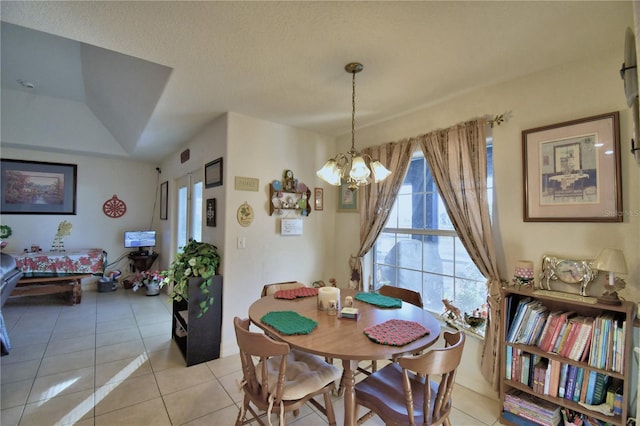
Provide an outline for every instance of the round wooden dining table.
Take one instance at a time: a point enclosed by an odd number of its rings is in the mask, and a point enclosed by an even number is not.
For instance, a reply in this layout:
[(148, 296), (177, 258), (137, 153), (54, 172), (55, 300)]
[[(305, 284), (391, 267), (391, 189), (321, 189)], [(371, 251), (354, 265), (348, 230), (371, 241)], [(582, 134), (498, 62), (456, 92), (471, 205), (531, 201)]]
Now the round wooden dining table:
[[(289, 344), (292, 348), (330, 358), (341, 359), (344, 371), (344, 425), (356, 425), (355, 394), (355, 380), (354, 375), (360, 360), (389, 360), (404, 354), (416, 353), (434, 344), (440, 335), (440, 325), (434, 316), (419, 307), (403, 302), (401, 308), (379, 308), (371, 304), (355, 300), (356, 291), (341, 289), (341, 302), (347, 296), (354, 296), (354, 307), (359, 309), (359, 319), (341, 318), (337, 315), (330, 315), (325, 311), (317, 310), (317, 296), (297, 298), (292, 300), (275, 298), (271, 295), (263, 297), (252, 304), (249, 310), (249, 317), (252, 322), (271, 336)], [(367, 328), (393, 319), (417, 322), (429, 330), (429, 334), (403, 346), (392, 346), (373, 342), (362, 332)], [(275, 329), (261, 322), (261, 318), (266, 314), (274, 311), (293, 311), (318, 323), (317, 327), (310, 333), (305, 335), (283, 335)]]

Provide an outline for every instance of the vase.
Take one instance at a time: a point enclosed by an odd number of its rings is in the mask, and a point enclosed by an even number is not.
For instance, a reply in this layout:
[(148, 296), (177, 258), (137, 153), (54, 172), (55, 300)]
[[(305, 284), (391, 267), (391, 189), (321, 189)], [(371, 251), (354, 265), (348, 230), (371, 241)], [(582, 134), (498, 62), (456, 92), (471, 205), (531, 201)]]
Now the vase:
[(160, 286), (158, 282), (154, 280), (147, 284), (146, 283), (147, 292), (147, 296), (154, 296), (159, 295), (160, 291)]

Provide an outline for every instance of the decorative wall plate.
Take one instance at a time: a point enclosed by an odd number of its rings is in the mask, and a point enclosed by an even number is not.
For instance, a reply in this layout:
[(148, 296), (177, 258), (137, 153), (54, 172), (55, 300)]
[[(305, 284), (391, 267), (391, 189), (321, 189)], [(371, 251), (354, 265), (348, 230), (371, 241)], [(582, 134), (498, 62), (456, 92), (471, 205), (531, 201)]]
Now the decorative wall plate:
[(241, 226), (246, 227), (250, 226), (254, 218), (254, 213), (252, 208), (246, 201), (237, 209), (237, 218), (238, 222)]
[(125, 203), (121, 200), (114, 194), (112, 198), (108, 200), (104, 203), (102, 208), (105, 215), (112, 218), (118, 218), (122, 216), (126, 213), (127, 208)]

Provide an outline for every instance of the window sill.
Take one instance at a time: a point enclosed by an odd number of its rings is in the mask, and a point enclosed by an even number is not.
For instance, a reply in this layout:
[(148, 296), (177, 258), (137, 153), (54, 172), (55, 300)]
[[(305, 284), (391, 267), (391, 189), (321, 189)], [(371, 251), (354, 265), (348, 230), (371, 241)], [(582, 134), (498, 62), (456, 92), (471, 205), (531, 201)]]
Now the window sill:
[(439, 322), (441, 326), (451, 330), (460, 331), (464, 332), (468, 336), (470, 336), (482, 341), (484, 340), (485, 336), (485, 328), (484, 326), (476, 328), (470, 326), (459, 321), (444, 318), (440, 315), (434, 314), (434, 315)]

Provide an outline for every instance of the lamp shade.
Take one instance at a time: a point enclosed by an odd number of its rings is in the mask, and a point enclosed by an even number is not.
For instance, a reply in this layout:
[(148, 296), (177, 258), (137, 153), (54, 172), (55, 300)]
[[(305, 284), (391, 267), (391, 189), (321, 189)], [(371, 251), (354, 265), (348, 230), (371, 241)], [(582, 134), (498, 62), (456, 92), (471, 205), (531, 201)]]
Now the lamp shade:
[(363, 157), (359, 156), (352, 157), (352, 166), (349, 173), (350, 177), (354, 180), (359, 182), (366, 181), (370, 175), (371, 172), (364, 161)]
[(601, 252), (597, 258), (595, 264), (595, 268), (602, 271), (614, 272), (623, 274), (627, 274), (627, 268), (626, 263), (623, 252), (619, 249), (605, 248)]
[(336, 161), (333, 159), (329, 159), (321, 169), (317, 171), (316, 175), (328, 183), (335, 186), (340, 186), (341, 182), (341, 173)]
[(377, 183), (382, 181), (388, 177), (391, 173), (391, 171), (389, 170), (380, 163), (380, 161), (374, 161), (371, 163), (371, 167), (373, 172), (374, 177), (374, 181)]

